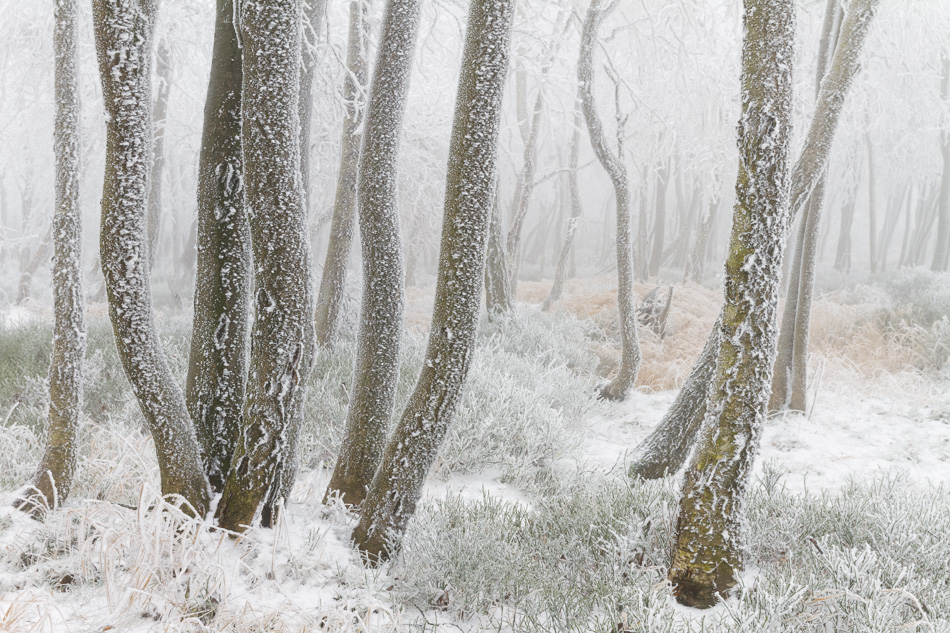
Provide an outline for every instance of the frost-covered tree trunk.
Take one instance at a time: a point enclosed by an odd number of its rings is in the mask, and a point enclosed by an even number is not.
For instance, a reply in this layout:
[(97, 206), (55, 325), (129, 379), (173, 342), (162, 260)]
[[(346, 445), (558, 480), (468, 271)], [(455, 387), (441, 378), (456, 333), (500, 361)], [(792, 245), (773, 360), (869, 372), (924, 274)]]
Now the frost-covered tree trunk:
[[(635, 383), (639, 370), (641, 358), (635, 311), (633, 261), (631, 234), (629, 182), (622, 154), (622, 130), (618, 132), (618, 155), (613, 154), (607, 145), (602, 123), (596, 110), (593, 91), (593, 50), (597, 37), (597, 32), (605, 10), (602, 0), (592, 0), (583, 26), (578, 67), (578, 80), (583, 112), (594, 151), (600, 163), (608, 173), (614, 187), (617, 207), (617, 233), (616, 238), (618, 282), (618, 309), (620, 321), (621, 347), (621, 365), (615, 377), (600, 392), (601, 397), (612, 400), (623, 399)], [(618, 130), (622, 129), (618, 110)]]
[(301, 46), (301, 62), (300, 96), (298, 107), (300, 124), (301, 172), (304, 194), (304, 203), (308, 216), (313, 203), (311, 188), (311, 124), (313, 108), (313, 86), (318, 59), (317, 48), (319, 38), (318, 31), (325, 14), (327, 0), (303, 0)]
[(716, 192), (702, 221), (694, 247), (690, 252), (687, 259), (684, 276), (684, 281), (691, 281), (698, 284), (702, 279), (705, 265), (706, 253), (714, 222), (720, 206), (719, 193)]
[[(811, 304), (813, 299), (821, 221), (827, 173), (826, 165), (811, 194), (802, 220), (788, 295), (783, 316), (769, 410), (778, 410), (785, 406), (794, 411), (805, 412), (806, 406), (808, 344)], [(835, 41), (838, 48), (849, 49), (856, 47), (861, 50), (876, 4), (871, 2), (854, 2), (849, 7), (848, 14), (839, 34), (829, 32), (823, 39), (819, 57), (817, 93), (819, 98), (826, 67), (821, 52), (827, 46), (824, 41)], [(872, 169), (870, 186), (872, 204), (871, 241), (872, 272), (876, 271), (877, 255), (875, 247), (876, 227), (873, 216), (874, 198), (874, 182)], [(825, 24), (833, 23), (835, 8), (829, 4)], [(868, 139), (869, 163), (873, 162), (870, 150), (870, 139)], [(859, 31), (854, 28), (856, 22), (863, 26)], [(830, 145), (833, 139), (825, 141)]]
[(872, 274), (876, 273), (878, 268), (877, 227), (877, 208), (875, 156), (873, 144), (870, 134), (865, 134), (868, 159), (868, 191), (869, 197), (868, 202), (869, 218), (869, 251), (870, 269)]
[[(530, 126), (530, 131), (524, 146), (523, 168), (517, 183), (512, 206), (513, 210), (511, 224), (507, 236), (507, 251), (509, 276), (513, 295), (516, 295), (521, 259), (521, 235), (535, 183), (535, 176), (537, 165), (537, 148), (540, 131), (541, 115), (543, 107), (543, 91), (540, 86), (534, 105)], [(547, 73), (548, 68), (546, 65), (542, 73), (542, 82)]]
[(496, 182), (496, 193), (492, 207), (487, 248), (485, 274), (486, 311), (490, 320), (494, 319), (509, 312), (512, 308), (512, 292), (510, 280), (508, 273), (504, 239), (501, 224), (501, 203), (499, 189)]
[(100, 255), (117, 350), (125, 372), (141, 407), (156, 447), (163, 493), (180, 495), (191, 504), (199, 515), (206, 512), (210, 496), (200, 457), (198, 444), (182, 391), (170, 371), (155, 327), (149, 274), (146, 217), (152, 150), (151, 49), (156, 4), (155, 0), (93, 0), (93, 16), (98, 61), (106, 112), (106, 154), (101, 216)]
[(711, 607), (735, 585), (743, 567), (741, 545), (742, 504), (766, 411), (775, 348), (776, 308), (789, 196), (789, 150), (792, 103), (792, 67), (794, 60), (794, 4), (792, 0), (745, 0), (745, 32), (742, 55), (742, 112), (739, 123), (739, 165), (732, 237), (726, 265), (725, 302), (720, 326), (720, 351), (706, 405), (707, 410), (696, 453), (686, 471), (669, 574), (678, 602), (693, 607)]
[(653, 234), (654, 238), (648, 268), (649, 276), (656, 276), (662, 264), (663, 258), (663, 248), (665, 240), (666, 206), (667, 190), (671, 169), (669, 161), (659, 171), (656, 178)]
[(245, 188), (254, 260), (254, 300), (255, 318), (252, 330), (248, 384), (240, 433), (218, 509), (219, 524), (226, 529), (240, 531), (254, 522), (259, 511), (263, 526), (271, 527), (295, 477), (296, 446), (302, 417), (302, 404), (313, 353), (312, 288), (306, 214), (300, 168), (299, 101), (300, 80), (301, 0), (241, 0), (240, 9), (243, 64), (241, 113)]
[(53, 236), (54, 228), (52, 223), (49, 228), (31, 256), (26, 260), (26, 264), (22, 268), (17, 287), (17, 295), (16, 304), (22, 304), (30, 297), (32, 285), (33, 277), (43, 264), (48, 261), (54, 249), (53, 242)]
[[(849, 273), (851, 269), (851, 229), (853, 221), (855, 203), (853, 198), (842, 206), (841, 213), (839, 233), (834, 266), (835, 270)], [(907, 233), (905, 230), (905, 243), (902, 247), (901, 261), (903, 262), (904, 255), (906, 248), (906, 239)], [(908, 219), (910, 216), (910, 210), (908, 210)]]
[(212, 64), (205, 104), (201, 151), (199, 157), (197, 203), (197, 262), (192, 339), (186, 387), (186, 401), (201, 447), (205, 470), (214, 492), (222, 492), (239, 430), (247, 378), (247, 336), (251, 265), (250, 232), (244, 198), (244, 176), (241, 135), (242, 60), (235, 27), (233, 0), (217, 0)]
[(489, 225), (497, 180), (497, 143), (508, 63), (511, 25), (514, 11), (513, 0), (473, 0), (470, 7), (448, 163), (442, 238), (434, 309), (425, 359), (417, 385), (389, 442), (362, 508), (359, 523), (353, 534), (354, 543), (373, 562), (388, 559), (401, 537), (421, 495), (424, 481), (443, 441), (461, 396), (474, 350)]
[(572, 252), (573, 242), (583, 209), (578, 179), (578, 173), (581, 129), (583, 112), (579, 96), (574, 118), (570, 149), (569, 165), (567, 177), (571, 211), (565, 237), (557, 261), (553, 284), (549, 295), (543, 305), (543, 309), (548, 309), (560, 299), (567, 273), (568, 260)]
[(157, 49), (156, 60), (156, 84), (157, 94), (155, 99), (153, 115), (154, 127), (154, 137), (148, 203), (147, 229), (148, 233), (149, 263), (150, 269), (154, 267), (155, 257), (158, 245), (162, 207), (162, 191), (165, 156), (165, 130), (171, 87), (172, 72), (170, 47), (166, 39), (162, 38)]
[(346, 276), (346, 269), (353, 239), (357, 197), (358, 166), (362, 139), (361, 130), (368, 69), (368, 23), (366, 17), (368, 8), (366, 0), (352, 0), (350, 4), (350, 17), (347, 65), (343, 91), (346, 107), (342, 133), (340, 164), (329, 240), (316, 307), (315, 319), (317, 343), (322, 346), (332, 345), (337, 329)]
[(388, 0), (367, 106), (362, 149), (358, 167), (358, 203), (364, 282), (358, 337), (358, 348), (344, 438), (327, 493), (338, 493), (346, 504), (357, 505), (362, 501), (379, 463), (394, 404), (403, 321), (405, 276), (396, 191), (398, 152), (420, 14), (420, 0)]
[[(944, 130), (941, 135), (941, 150), (943, 166), (938, 205), (938, 218), (937, 223), (936, 246), (931, 266), (932, 271), (945, 271), (950, 269), (950, 130)], [(944, 58), (943, 63), (943, 73), (941, 87), (941, 91), (944, 102), (950, 103), (950, 58)]]
[(50, 400), (45, 451), (39, 466), (17, 504), (22, 510), (38, 514), (62, 504), (69, 493), (77, 463), (78, 433), (82, 408), (83, 383), (83, 361), (86, 334), (82, 285), (81, 256), (81, 210), (79, 204), (80, 146), (79, 138), (80, 106), (76, 53), (77, 39), (77, 0), (57, 0), (55, 6), (54, 36), (55, 82), (54, 158), (55, 162), (55, 214), (53, 220), (55, 247), (53, 268), (54, 312), (55, 316), (53, 346), (49, 375)]
[[(807, 200), (825, 169), (843, 103), (854, 76), (859, 68), (858, 57), (870, 23), (870, 17), (863, 10), (855, 13), (842, 27), (842, 37), (846, 37), (855, 46), (838, 46), (821, 88), (815, 114), (811, 122), (802, 153), (793, 170), (789, 215), (785, 229), (790, 226), (793, 216)], [(662, 422), (635, 451), (636, 458), (630, 468), (630, 474), (648, 478), (654, 478), (675, 472), (682, 466), (683, 460), (677, 461), (673, 456), (682, 454), (682, 460), (689, 454), (673, 451), (670, 443), (673, 439), (692, 445), (700, 426), (695, 417), (702, 414), (702, 405), (692, 401), (697, 394), (706, 392), (710, 387), (709, 345), (718, 343), (714, 339), (717, 335), (714, 327), (703, 353)], [(866, 5), (876, 7), (879, 0), (855, 0), (855, 8)], [(711, 354), (713, 358), (719, 355), (718, 349)], [(651, 463), (661, 464), (654, 468)]]

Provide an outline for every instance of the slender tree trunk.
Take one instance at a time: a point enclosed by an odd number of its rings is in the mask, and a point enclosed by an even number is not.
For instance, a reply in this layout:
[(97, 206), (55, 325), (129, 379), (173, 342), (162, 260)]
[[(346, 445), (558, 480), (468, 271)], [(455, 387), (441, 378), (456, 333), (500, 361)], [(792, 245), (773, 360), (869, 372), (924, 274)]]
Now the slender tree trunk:
[(840, 226), (834, 268), (845, 273), (849, 273), (851, 269), (851, 229), (853, 221), (855, 202), (853, 198), (842, 206)]
[(325, 14), (327, 0), (303, 0), (303, 14), (301, 40), (301, 55), (302, 63), (300, 83), (300, 98), (298, 104), (301, 155), (300, 162), (304, 196), (304, 207), (307, 217), (311, 217), (311, 209), (315, 206), (311, 188), (311, 123), (313, 116), (313, 86), (318, 59), (317, 51), (319, 26)]
[(306, 213), (300, 169), (299, 115), (301, 12), (300, 0), (242, 0), (240, 7), (242, 51), (242, 133), (245, 182), (255, 272), (254, 289), (255, 320), (252, 330), (248, 385), (239, 436), (218, 509), (219, 524), (227, 530), (242, 531), (254, 523), (259, 512), (263, 526), (271, 527), (295, 477), (296, 446), (302, 417), (302, 405), (313, 354), (312, 287)]
[(691, 281), (695, 283), (700, 283), (704, 273), (706, 254), (713, 224), (718, 213), (720, 202), (719, 192), (716, 192), (710, 202), (708, 210), (699, 229), (696, 242), (687, 259), (684, 281)]
[(98, 61), (106, 112), (106, 156), (101, 215), (100, 255), (117, 349), (125, 372), (141, 407), (155, 444), (161, 476), (162, 492), (167, 495), (180, 495), (202, 516), (207, 509), (210, 498), (208, 483), (203, 471), (198, 444), (182, 391), (173, 378), (155, 328), (149, 273), (146, 227), (147, 200), (152, 149), (151, 49), (156, 3), (152, 0), (93, 0), (93, 13)]
[(644, 283), (649, 277), (649, 244), (648, 211), (649, 197), (647, 171), (645, 166), (641, 173), (641, 183), (639, 201), (638, 233), (636, 239), (636, 246), (634, 254), (635, 264), (635, 280)]
[(654, 277), (658, 274), (663, 258), (663, 248), (665, 240), (666, 205), (668, 183), (670, 176), (670, 162), (668, 161), (659, 171), (656, 178), (656, 193), (652, 252), (649, 263), (649, 275)]
[(251, 241), (245, 198), (241, 129), (242, 59), (234, 22), (234, 0), (217, 0), (213, 55), (204, 113), (204, 123), (198, 173), (197, 210), (197, 256), (192, 339), (186, 387), (186, 401), (201, 447), (205, 470), (214, 493), (222, 492), (238, 437), (246, 391), (248, 310), (250, 301)]
[(55, 115), (54, 130), (55, 198), (56, 210), (53, 222), (55, 245), (53, 272), (55, 324), (49, 378), (50, 400), (45, 451), (39, 467), (16, 505), (21, 509), (37, 516), (47, 508), (55, 509), (65, 501), (70, 491), (77, 463), (78, 435), (83, 399), (83, 362), (86, 335), (82, 283), (81, 256), (81, 210), (79, 204), (80, 146), (79, 136), (80, 108), (76, 52), (77, 38), (77, 0), (57, 0), (55, 7), (54, 38), (55, 73)]
[(600, 163), (608, 173), (614, 186), (617, 209), (617, 226), (616, 239), (618, 282), (618, 309), (620, 321), (621, 347), (621, 364), (617, 374), (599, 393), (602, 398), (613, 400), (623, 400), (635, 383), (639, 371), (641, 356), (635, 312), (634, 283), (630, 218), (630, 195), (628, 178), (623, 158), (623, 126), (618, 102), (617, 106), (618, 152), (615, 156), (607, 146), (602, 123), (597, 113), (593, 90), (593, 49), (597, 39), (597, 32), (605, 10), (602, 0), (592, 0), (583, 26), (578, 67), (578, 79), (583, 112), (594, 151)]
[(53, 240), (53, 235), (55, 228), (52, 223), (45, 233), (43, 238), (27, 262), (22, 268), (17, 287), (17, 296), (16, 303), (21, 304), (30, 298), (33, 278), (37, 272), (49, 259), (54, 249)]
[(566, 233), (557, 261), (553, 284), (549, 295), (543, 305), (543, 309), (547, 310), (560, 299), (567, 273), (568, 259), (572, 252), (574, 238), (583, 209), (578, 179), (580, 139), (583, 111), (580, 97), (578, 97), (574, 116), (567, 178), (571, 210)]
[(875, 158), (873, 148), (873, 143), (871, 139), (870, 134), (866, 134), (866, 139), (868, 158), (868, 179), (869, 201), (869, 244), (870, 266), (871, 273), (876, 274), (878, 267), (877, 238), (877, 210), (876, 189)]
[[(537, 150), (543, 102), (543, 91), (539, 88), (534, 107), (531, 123), (530, 133), (525, 144), (523, 168), (514, 195), (512, 220), (507, 237), (507, 245), (508, 267), (512, 294), (516, 296), (521, 255), (521, 235), (533, 190), (537, 163)], [(545, 67), (543, 77), (547, 72), (547, 67)]]
[(154, 268), (155, 256), (157, 251), (162, 212), (162, 191), (165, 157), (165, 132), (172, 77), (171, 52), (167, 41), (164, 37), (159, 44), (156, 57), (157, 94), (155, 100), (153, 113), (154, 129), (154, 137), (150, 179), (150, 191), (148, 199), (148, 209), (147, 226), (150, 269)]
[(501, 225), (501, 202), (499, 188), (496, 182), (496, 192), (491, 214), (486, 259), (485, 276), (486, 308), (489, 319), (493, 320), (512, 311), (512, 292), (507, 267), (507, 259), (505, 253), (505, 245)]
[(435, 304), (425, 361), (416, 388), (388, 444), (361, 511), (360, 521), (353, 534), (354, 543), (373, 562), (389, 559), (413, 514), (428, 472), (440, 448), (460, 400), (474, 350), (489, 224), (497, 180), (497, 145), (503, 92), (507, 72), (511, 25), (514, 11), (513, 0), (473, 0), (470, 9), (450, 150), (445, 199), (445, 210)]
[(347, 59), (347, 71), (344, 82), (344, 97), (346, 105), (341, 144), (341, 158), (330, 235), (318, 298), (315, 318), (317, 343), (322, 346), (332, 346), (337, 330), (346, 277), (346, 270), (352, 243), (357, 202), (358, 168), (360, 157), (362, 119), (368, 70), (368, 23), (366, 18), (367, 8), (365, 0), (351, 0), (349, 36)]
[(364, 286), (359, 328), (357, 357), (344, 438), (326, 496), (337, 493), (347, 505), (360, 505), (378, 466), (393, 409), (398, 376), (401, 335), (403, 324), (405, 276), (396, 194), (396, 172), (399, 143), (420, 14), (420, 0), (389, 0), (387, 8), (368, 101), (362, 151), (358, 171), (358, 208), (362, 246)]
[(726, 264), (725, 303), (720, 327), (721, 347), (707, 402), (706, 419), (694, 459), (686, 471), (669, 576), (679, 603), (704, 608), (712, 606), (734, 587), (743, 568), (741, 544), (742, 506), (765, 414), (774, 353), (777, 296), (788, 210), (789, 174), (788, 146), (790, 141), (792, 100), (792, 61), (794, 57), (794, 3), (790, 0), (745, 0), (742, 91), (742, 112), (739, 125), (740, 161), (732, 239)]
[[(937, 241), (931, 266), (932, 271), (946, 271), (950, 266), (950, 132), (945, 130), (941, 135), (941, 148), (943, 167), (938, 206), (938, 216), (936, 240)], [(943, 62), (942, 95), (944, 102), (950, 103), (950, 58), (945, 58)]]

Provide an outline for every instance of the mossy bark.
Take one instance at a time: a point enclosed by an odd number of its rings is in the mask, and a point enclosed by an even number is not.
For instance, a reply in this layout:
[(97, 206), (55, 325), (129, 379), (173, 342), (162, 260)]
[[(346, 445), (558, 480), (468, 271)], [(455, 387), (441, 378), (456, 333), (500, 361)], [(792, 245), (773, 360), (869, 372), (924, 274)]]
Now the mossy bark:
[(100, 256), (117, 348), (122, 365), (140, 405), (155, 444), (161, 476), (162, 492), (166, 495), (181, 495), (200, 516), (207, 510), (210, 496), (200, 457), (198, 444), (182, 391), (172, 376), (155, 327), (149, 274), (146, 214), (152, 151), (151, 49), (156, 5), (155, 0), (93, 0), (93, 18), (99, 67), (106, 113), (106, 156), (101, 213)]
[(358, 339), (357, 356), (344, 438), (326, 496), (337, 493), (347, 505), (357, 505), (361, 502), (378, 466), (392, 414), (398, 377), (400, 344), (403, 324), (405, 275), (396, 190), (398, 153), (420, 13), (420, 0), (390, 0), (387, 7), (368, 100), (362, 148), (358, 170), (358, 204), (364, 280)]
[(489, 225), (497, 180), (497, 144), (504, 86), (508, 65), (511, 26), (514, 10), (512, 0), (473, 0), (470, 7), (447, 174), (444, 217), (435, 303), (423, 369), (408, 404), (385, 449), (382, 462), (372, 482), (353, 536), (355, 544), (372, 564), (388, 559), (400, 540), (421, 496), (424, 480), (440, 448), (460, 400), (474, 350)]
[(726, 264), (725, 301), (720, 326), (720, 351), (707, 402), (707, 410), (697, 449), (685, 475), (669, 575), (678, 602), (692, 607), (711, 607), (734, 587), (743, 568), (741, 541), (742, 506), (767, 407), (769, 386), (775, 353), (776, 309), (783, 245), (788, 212), (789, 178), (788, 147), (791, 133), (792, 69), (794, 58), (794, 3), (790, 0), (746, 0), (742, 60), (742, 110), (738, 128), (740, 161), (730, 249)]
[(621, 364), (615, 377), (600, 392), (601, 397), (610, 400), (622, 400), (635, 383), (639, 371), (641, 356), (635, 311), (633, 259), (631, 235), (629, 182), (622, 151), (622, 124), (618, 106), (618, 151), (615, 155), (607, 146), (603, 126), (596, 109), (593, 91), (593, 50), (597, 37), (597, 32), (605, 10), (602, 0), (592, 0), (583, 26), (578, 67), (578, 78), (582, 109), (595, 155), (608, 174), (615, 190), (617, 224), (616, 239), (618, 282), (618, 310), (620, 322), (621, 346)]
[(362, 140), (361, 131), (365, 98), (368, 67), (368, 23), (366, 17), (367, 8), (365, 0), (352, 0), (350, 4), (350, 19), (347, 55), (347, 71), (344, 82), (345, 117), (343, 123), (340, 164), (329, 240), (316, 307), (315, 321), (318, 346), (332, 346), (337, 330), (341, 304), (345, 286), (347, 262), (349, 258), (354, 232), (354, 222), (357, 204), (358, 167)]
[(248, 309), (250, 300), (250, 232), (244, 198), (244, 176), (241, 135), (242, 60), (233, 18), (233, 0), (217, 0), (211, 71), (205, 104), (203, 133), (198, 172), (197, 264), (192, 338), (185, 399), (201, 446), (205, 470), (214, 492), (222, 491), (237, 439), (246, 390)]
[(240, 4), (241, 38), (243, 46), (242, 127), (245, 184), (255, 273), (255, 319), (251, 335), (251, 352), (247, 390), (240, 433), (218, 508), (219, 526), (239, 532), (254, 523), (259, 511), (262, 526), (272, 526), (293, 482), (305, 387), (312, 363), (313, 344), (312, 287), (304, 194), (301, 180), (299, 120), (301, 9), (300, 0), (245, 0)]
[(53, 280), (55, 318), (52, 356), (49, 371), (49, 390), (50, 400), (45, 451), (39, 467), (16, 504), (19, 508), (36, 516), (61, 505), (69, 494), (77, 465), (78, 433), (82, 408), (83, 384), (83, 362), (86, 336), (81, 267), (81, 210), (79, 204), (80, 146), (80, 99), (76, 58), (77, 36), (77, 0), (56, 0), (54, 25), (55, 90), (54, 152), (55, 168), (55, 214), (53, 220), (54, 249)]

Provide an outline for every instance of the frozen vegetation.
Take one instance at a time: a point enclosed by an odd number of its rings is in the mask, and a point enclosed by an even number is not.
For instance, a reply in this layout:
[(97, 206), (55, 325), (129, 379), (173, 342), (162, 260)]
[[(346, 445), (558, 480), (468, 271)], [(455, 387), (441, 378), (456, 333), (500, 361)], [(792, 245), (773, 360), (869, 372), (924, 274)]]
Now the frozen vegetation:
[[(950, 543), (950, 322), (950, 285), (946, 276), (918, 271), (889, 274), (875, 284), (827, 283), (814, 306), (812, 407), (808, 414), (782, 414), (767, 420), (747, 508), (748, 567), (737, 596), (706, 613), (676, 607), (665, 579), (679, 486), (678, 477), (647, 483), (626, 479), (625, 457), (661, 418), (696, 357), (720, 307), (720, 292), (696, 285), (678, 287), (668, 336), (662, 341), (646, 328), (641, 336), (645, 370), (631, 399), (615, 404), (596, 399), (596, 387), (619, 363), (616, 292), (609, 278), (569, 279), (559, 308), (548, 314), (538, 309), (549, 285), (523, 281), (519, 307), (502, 322), (481, 321), (469, 384), (401, 552), (392, 564), (373, 570), (364, 569), (348, 540), (356, 520), (339, 505), (320, 504), (341, 439), (356, 345), (349, 327), (334, 350), (318, 355), (309, 386), (300, 446), (301, 470), (287, 510), (274, 530), (253, 530), (235, 542), (162, 502), (151, 441), (117, 359), (102, 305), (91, 305), (80, 463), (70, 502), (38, 524), (7, 504), (41, 456), (51, 321), (37, 308), (4, 308), (0, 344), (0, 398), (3, 420), (0, 483), (5, 491), (0, 527), (0, 629), (15, 631), (114, 630), (131, 631), (398, 631), (427, 630), (628, 631), (950, 631)], [(190, 320), (174, 310), (159, 314), (158, 327), (175, 376), (186, 371)], [(409, 321), (402, 354), (397, 409), (410, 395), (425, 348), (425, 320)], [(411, 288), (406, 313), (423, 313), (433, 290)], [(640, 299), (650, 286), (637, 286)]]

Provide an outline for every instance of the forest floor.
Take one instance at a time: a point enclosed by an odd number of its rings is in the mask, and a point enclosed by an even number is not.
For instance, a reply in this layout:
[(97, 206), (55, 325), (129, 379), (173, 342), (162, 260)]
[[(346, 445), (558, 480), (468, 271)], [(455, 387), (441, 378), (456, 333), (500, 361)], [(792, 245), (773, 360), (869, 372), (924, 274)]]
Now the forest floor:
[[(340, 437), (355, 346), (351, 336), (317, 359), (311, 384), (298, 483), (278, 529), (252, 531), (235, 542), (160, 500), (150, 439), (116, 360), (104, 306), (92, 305), (81, 468), (69, 503), (38, 524), (9, 507), (18, 485), (27, 479), (41, 454), (50, 322), (42, 303), (0, 310), (0, 621), (0, 631), (499, 631), (950, 631), (950, 326), (946, 320), (950, 279), (921, 273), (895, 274), (879, 283), (826, 289), (815, 302), (808, 413), (774, 415), (766, 424), (747, 510), (748, 569), (739, 594), (707, 613), (676, 607), (664, 578), (676, 511), (677, 477), (657, 482), (628, 481), (626, 457), (660, 420), (696, 359), (720, 307), (720, 292), (699, 286), (676, 284), (669, 333), (663, 339), (642, 328), (643, 367), (636, 392), (623, 403), (599, 402), (593, 393), (618, 363), (615, 289), (608, 277), (571, 280), (561, 303), (550, 313), (539, 311), (549, 283), (521, 282), (518, 309), (502, 323), (484, 323), (466, 395), (399, 557), (379, 570), (364, 569), (347, 540), (356, 520), (340, 506), (320, 504)], [(409, 395), (421, 364), (432, 289), (410, 288), (398, 407)], [(160, 317), (160, 329), (174, 369), (184, 371), (190, 319), (177, 311)]]

